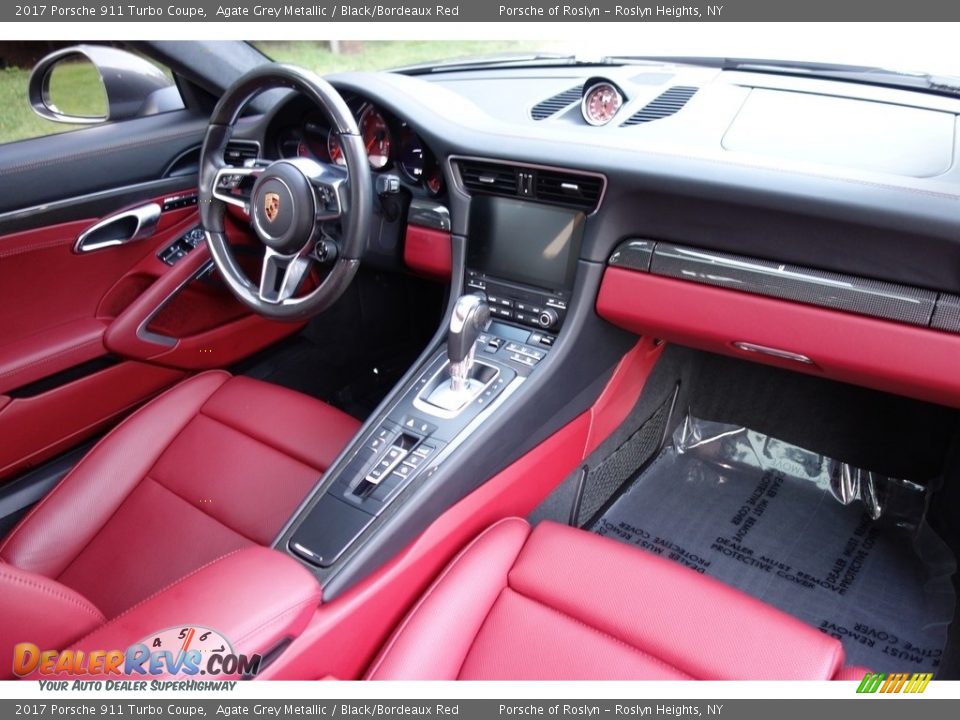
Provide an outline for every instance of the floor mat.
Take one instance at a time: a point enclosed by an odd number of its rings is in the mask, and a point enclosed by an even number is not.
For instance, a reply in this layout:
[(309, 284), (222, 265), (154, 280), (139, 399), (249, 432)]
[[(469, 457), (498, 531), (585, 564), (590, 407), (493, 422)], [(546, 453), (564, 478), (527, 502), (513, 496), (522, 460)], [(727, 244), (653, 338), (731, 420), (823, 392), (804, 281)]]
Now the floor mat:
[(946, 545), (928, 527), (924, 519), (929, 490), (908, 481), (878, 476), (743, 428), (687, 418), (676, 431), (673, 440), (593, 525), (593, 531), (638, 546), (727, 583), (843, 641), (848, 664), (862, 665), (879, 672), (937, 671), (956, 601), (951, 579), (956, 563)]

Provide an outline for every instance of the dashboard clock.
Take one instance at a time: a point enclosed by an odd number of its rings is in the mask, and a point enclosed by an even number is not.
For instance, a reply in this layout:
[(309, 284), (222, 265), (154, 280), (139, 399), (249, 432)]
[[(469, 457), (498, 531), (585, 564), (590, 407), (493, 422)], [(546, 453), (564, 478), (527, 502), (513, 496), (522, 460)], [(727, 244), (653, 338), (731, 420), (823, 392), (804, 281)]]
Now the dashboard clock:
[(595, 126), (607, 125), (616, 115), (623, 103), (623, 97), (620, 92), (612, 83), (602, 81), (589, 86), (584, 94), (581, 104), (581, 113), (588, 124)]

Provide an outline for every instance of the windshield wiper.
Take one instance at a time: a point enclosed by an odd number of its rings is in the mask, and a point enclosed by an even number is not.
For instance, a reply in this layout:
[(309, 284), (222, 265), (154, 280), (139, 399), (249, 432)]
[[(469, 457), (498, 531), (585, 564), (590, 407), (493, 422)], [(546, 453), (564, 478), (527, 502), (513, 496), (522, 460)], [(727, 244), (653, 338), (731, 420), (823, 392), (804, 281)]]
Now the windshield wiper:
[(604, 58), (609, 62), (618, 63), (643, 62), (659, 62), (663, 64), (684, 64), (721, 69), (820, 78), (918, 90), (960, 97), (960, 79), (947, 76), (938, 76), (926, 73), (901, 72), (877, 67), (797, 61), (716, 57), (670, 56), (617, 56)]
[(394, 72), (413, 75), (466, 70), (476, 70), (493, 68), (514, 67), (582, 66), (611, 64), (606, 59), (596, 60), (584, 60), (574, 54), (537, 52), (528, 53), (509, 53), (448, 59), (436, 62), (418, 64), (396, 68)]

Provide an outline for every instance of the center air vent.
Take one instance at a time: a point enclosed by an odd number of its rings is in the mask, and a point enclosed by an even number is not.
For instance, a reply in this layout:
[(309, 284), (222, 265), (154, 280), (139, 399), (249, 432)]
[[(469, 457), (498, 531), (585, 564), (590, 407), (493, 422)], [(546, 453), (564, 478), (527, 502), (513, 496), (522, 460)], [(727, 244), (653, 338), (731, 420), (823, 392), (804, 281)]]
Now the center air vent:
[(583, 86), (582, 84), (551, 97), (538, 103), (531, 108), (530, 114), (533, 119), (538, 121), (546, 119), (556, 114), (581, 100)]
[(698, 87), (686, 86), (675, 86), (665, 91), (621, 124), (624, 126), (631, 126), (668, 117), (678, 112), (693, 96), (698, 91)]
[(573, 171), (557, 170), (483, 161), (460, 160), (456, 163), (463, 187), (473, 194), (488, 194), (511, 197), (576, 208), (589, 213), (597, 208), (604, 189), (604, 180), (601, 176), (578, 173)]
[(518, 168), (513, 166), (489, 163), (475, 162), (459, 162), (461, 178), (466, 189), (476, 192), (485, 192), (493, 194), (514, 195), (519, 195), (518, 182)]
[(237, 140), (228, 142), (224, 155), (224, 160), (228, 166), (242, 167), (247, 160), (256, 160), (259, 154), (259, 144), (252, 141), (239, 141)]
[(535, 180), (535, 191), (538, 201), (573, 206), (583, 210), (592, 211), (598, 205), (603, 188), (603, 181), (599, 178), (591, 176), (573, 175), (563, 172), (543, 170), (537, 170)]

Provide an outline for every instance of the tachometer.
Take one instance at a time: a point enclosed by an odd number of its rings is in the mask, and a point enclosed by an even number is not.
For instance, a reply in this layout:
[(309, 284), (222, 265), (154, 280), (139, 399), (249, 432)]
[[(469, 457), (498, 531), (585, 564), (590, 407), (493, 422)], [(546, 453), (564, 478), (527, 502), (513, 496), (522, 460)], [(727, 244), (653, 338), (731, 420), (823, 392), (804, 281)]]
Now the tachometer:
[(623, 97), (617, 88), (609, 82), (598, 82), (589, 87), (582, 100), (581, 109), (583, 117), (590, 125), (597, 126), (605, 125), (611, 121), (619, 110), (623, 102)]
[(391, 156), (392, 141), (388, 125), (382, 114), (375, 109), (372, 105), (368, 105), (360, 117), (359, 128), (371, 168), (377, 170), (385, 168), (389, 163)]
[(338, 135), (334, 130), (331, 130), (328, 135), (327, 140), (327, 149), (331, 161), (338, 165), (342, 166), (346, 166), (346, 161)]

